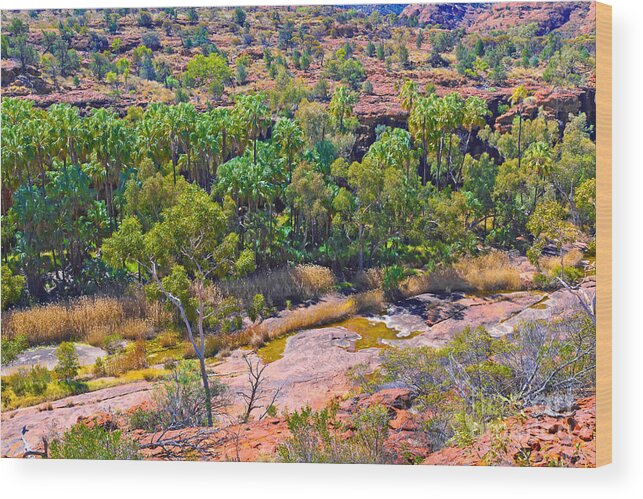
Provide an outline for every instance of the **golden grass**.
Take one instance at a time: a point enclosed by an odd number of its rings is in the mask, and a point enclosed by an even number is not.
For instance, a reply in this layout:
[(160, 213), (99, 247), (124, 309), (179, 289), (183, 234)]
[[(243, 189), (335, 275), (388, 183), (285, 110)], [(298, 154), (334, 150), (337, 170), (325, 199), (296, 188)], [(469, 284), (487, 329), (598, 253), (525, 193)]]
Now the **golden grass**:
[[(549, 257), (541, 257), (539, 260), (539, 265), (542, 272), (547, 275), (552, 275), (560, 272), (560, 256), (551, 256)], [(565, 267), (577, 267), (583, 258), (583, 252), (576, 248), (574, 248), (563, 255), (563, 263)]]
[(147, 358), (146, 345), (144, 339), (138, 339), (132, 344), (130, 344), (124, 352), (107, 357), (104, 362), (106, 374), (110, 376), (119, 376), (124, 374), (129, 371), (141, 370), (147, 367)]
[(518, 271), (511, 263), (509, 257), (504, 253), (497, 251), (492, 251), (484, 255), (473, 258), (464, 258), (454, 265), (456, 271), (473, 289), (483, 291), (510, 290), (518, 290), (524, 288)]
[(370, 290), (374, 289), (381, 288), (383, 279), (382, 275), (383, 275), (382, 269), (371, 268), (366, 271), (358, 272), (353, 279), (353, 283), (357, 289), (362, 290)]
[(406, 296), (412, 296), (426, 292), (482, 291), (517, 290), (524, 289), (525, 285), (521, 280), (519, 271), (512, 265), (508, 256), (502, 252), (492, 251), (481, 256), (464, 258), (453, 265), (439, 269), (433, 272), (409, 277), (401, 286), (402, 293)]
[(155, 326), (167, 320), (169, 314), (156, 304), (147, 305), (143, 296), (129, 296), (124, 298), (102, 297), (85, 297), (69, 302), (38, 306), (12, 312), (7, 315), (3, 324), (3, 333), (10, 337), (24, 335), (31, 345), (58, 343), (65, 341), (85, 341), (96, 346), (103, 346), (105, 338), (113, 333), (132, 340), (150, 336)]
[(283, 304), (288, 300), (304, 300), (316, 298), (331, 290), (335, 284), (335, 278), (331, 270), (325, 267), (317, 265), (300, 265), (296, 266), (272, 270), (233, 281), (220, 283), (221, 290), (225, 295), (237, 297), (245, 306), (250, 306), (255, 295), (262, 294), (270, 305)]

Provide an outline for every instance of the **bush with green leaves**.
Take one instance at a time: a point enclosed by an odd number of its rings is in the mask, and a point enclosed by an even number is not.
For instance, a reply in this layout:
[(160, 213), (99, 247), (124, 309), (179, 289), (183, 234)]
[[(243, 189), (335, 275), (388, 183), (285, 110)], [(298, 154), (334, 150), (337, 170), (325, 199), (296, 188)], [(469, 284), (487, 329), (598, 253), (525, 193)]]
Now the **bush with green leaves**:
[(79, 359), (74, 344), (70, 342), (62, 342), (55, 352), (57, 359), (57, 364), (55, 368), (55, 372), (57, 377), (60, 382), (65, 384), (70, 387), (78, 375), (79, 367), (80, 369)]
[(29, 345), (26, 335), (17, 335), (11, 338), (6, 337), (6, 335), (2, 336), (0, 349), (1, 353), (1, 364), (5, 366), (14, 360), (22, 352), (27, 349)]
[(8, 265), (3, 264), (1, 268), (1, 306), (2, 310), (5, 310), (9, 307), (19, 302), (25, 289), (26, 281), (25, 277), (19, 274), (15, 274)]
[[(205, 393), (202, 386), (198, 362), (191, 360), (181, 360), (174, 367), (172, 371), (166, 379), (156, 390), (153, 397), (155, 414), (137, 415), (140, 424), (145, 420), (146, 429), (176, 429), (188, 427), (203, 426), (207, 425), (207, 414), (205, 400)], [(212, 410), (215, 417), (228, 403), (227, 396), (227, 386), (215, 378), (210, 378), (210, 389)]]
[(537, 321), (520, 324), (511, 336), (504, 338), (493, 338), (485, 328), (467, 329), (456, 335), (451, 343), (440, 349), (428, 347), (389, 349), (383, 354), (382, 373), (385, 381), (398, 383), (410, 388), (414, 396), (415, 405), (432, 415), (423, 422), (433, 448), (438, 448), (449, 442), (465, 445), (498, 421), (529, 405), (546, 404), (562, 395), (576, 397), (588, 395), (595, 385), (595, 325), (589, 316), (579, 314), (549, 321)]
[(51, 374), (47, 369), (37, 364), (30, 369), (22, 368), (6, 378), (6, 382), (16, 396), (21, 397), (27, 395), (42, 395), (47, 389), (47, 387), (51, 380)]
[(123, 435), (120, 430), (110, 430), (98, 425), (90, 427), (82, 423), (77, 423), (68, 430), (59, 438), (52, 441), (50, 445), (50, 457), (56, 459), (80, 459), (103, 460), (134, 460), (139, 459), (138, 446), (135, 442)]
[(279, 458), (282, 462), (301, 463), (344, 463), (383, 464), (391, 462), (391, 457), (383, 447), (388, 435), (389, 413), (385, 407), (376, 405), (363, 408), (352, 417), (350, 424), (353, 430), (350, 436), (344, 435), (348, 427), (337, 419), (337, 405), (332, 405), (319, 411), (314, 411), (308, 406), (299, 411), (295, 411), (286, 416), (286, 420), (291, 436), (278, 447), (277, 452)]

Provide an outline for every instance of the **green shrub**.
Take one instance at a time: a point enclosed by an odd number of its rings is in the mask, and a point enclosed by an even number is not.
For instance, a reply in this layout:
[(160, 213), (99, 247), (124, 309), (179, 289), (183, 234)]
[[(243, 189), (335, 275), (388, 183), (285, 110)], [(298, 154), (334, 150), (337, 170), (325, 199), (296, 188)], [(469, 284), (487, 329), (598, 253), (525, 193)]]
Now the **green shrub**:
[(316, 412), (307, 406), (300, 411), (295, 411), (286, 416), (287, 423), (291, 436), (278, 447), (277, 452), (280, 460), (284, 462), (381, 464), (391, 462), (390, 457), (383, 447), (388, 435), (388, 426), (389, 416), (386, 408), (379, 405), (362, 408), (351, 420), (352, 433), (348, 437), (344, 434), (348, 427), (336, 419), (337, 406), (331, 406)]
[(29, 347), (26, 335), (16, 335), (14, 338), (9, 338), (3, 337), (1, 341), (1, 361), (2, 365), (6, 365), (15, 360), (18, 355)]
[(137, 408), (130, 413), (129, 420), (129, 425), (132, 430), (139, 429), (148, 432), (152, 432), (158, 429), (161, 422), (161, 415), (155, 410), (141, 408)]
[(16, 396), (21, 397), (28, 394), (35, 395), (42, 395), (47, 389), (48, 384), (51, 382), (51, 374), (46, 368), (36, 365), (29, 370), (25, 369), (20, 369), (15, 373), (7, 377), (7, 384), (12, 390)]
[(55, 372), (59, 381), (69, 386), (71, 386), (76, 377), (77, 377), (80, 366), (78, 356), (76, 352), (74, 344), (70, 342), (62, 342), (55, 352), (58, 362), (55, 368)]
[(400, 284), (409, 276), (409, 272), (404, 267), (397, 265), (392, 266), (384, 269), (382, 281), (382, 288), (387, 298), (391, 300), (399, 299), (400, 295)]
[(133, 460), (139, 458), (137, 444), (123, 435), (120, 430), (109, 431), (100, 426), (89, 427), (81, 423), (77, 423), (64, 433), (62, 437), (51, 442), (50, 449), (50, 457), (57, 459), (81, 459), (104, 460)]
[(18, 302), (22, 296), (26, 283), (25, 277), (19, 274), (14, 274), (7, 264), (3, 264), (0, 269), (1, 275), (1, 307), (3, 311), (10, 306)]
[[(156, 425), (165, 429), (170, 428), (175, 429), (187, 427), (204, 426), (207, 422), (207, 416), (205, 406), (205, 395), (197, 361), (182, 360), (177, 363), (168, 377), (157, 389), (154, 394), (154, 399), (158, 420), (154, 420), (151, 416), (147, 416), (147, 422), (155, 421)], [(214, 414), (227, 404), (227, 387), (216, 379), (210, 378), (210, 384), (211, 402)]]
[(107, 375), (105, 364), (102, 358), (98, 357), (95, 362), (94, 366), (93, 367), (93, 372), (96, 377), (103, 377)]

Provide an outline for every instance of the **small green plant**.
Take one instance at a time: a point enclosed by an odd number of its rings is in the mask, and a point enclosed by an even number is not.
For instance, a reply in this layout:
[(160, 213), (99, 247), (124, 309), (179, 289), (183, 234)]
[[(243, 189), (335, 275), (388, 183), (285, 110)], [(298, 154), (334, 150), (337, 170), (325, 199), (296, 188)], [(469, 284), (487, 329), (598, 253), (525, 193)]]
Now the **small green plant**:
[(38, 365), (33, 367), (29, 370), (25, 369), (20, 369), (15, 373), (7, 377), (6, 382), (16, 396), (21, 397), (28, 394), (35, 395), (42, 395), (47, 389), (47, 387), (51, 380), (51, 373), (45, 368)]
[(74, 344), (70, 342), (62, 342), (55, 352), (58, 362), (55, 368), (55, 372), (59, 381), (65, 384), (70, 388), (78, 375), (79, 368), (80, 368), (78, 355), (76, 352)]
[(123, 436), (120, 430), (110, 431), (98, 425), (91, 427), (81, 423), (77, 423), (63, 434), (61, 438), (52, 441), (50, 448), (50, 457), (57, 459), (80, 459), (103, 460), (131, 460), (138, 459), (138, 445), (127, 437)]
[(103, 377), (107, 375), (105, 364), (102, 358), (98, 357), (95, 362), (94, 366), (93, 367), (93, 372), (94, 376), (99, 377)]
[(388, 299), (394, 300), (400, 297), (400, 285), (405, 278), (412, 274), (403, 267), (398, 265), (392, 266), (384, 269), (382, 284), (382, 288), (385, 294)]

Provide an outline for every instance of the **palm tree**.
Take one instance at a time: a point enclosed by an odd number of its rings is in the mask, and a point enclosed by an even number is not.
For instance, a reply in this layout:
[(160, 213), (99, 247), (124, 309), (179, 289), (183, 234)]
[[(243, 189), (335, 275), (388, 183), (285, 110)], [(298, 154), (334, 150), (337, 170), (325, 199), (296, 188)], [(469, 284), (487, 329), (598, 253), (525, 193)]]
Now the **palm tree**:
[(467, 136), (457, 177), (460, 179), (472, 132), (474, 128), (480, 128), (484, 126), (486, 122), (485, 118), (490, 114), (486, 101), (478, 96), (470, 96), (465, 100), (462, 119), (462, 125), (467, 131)]
[(519, 85), (513, 92), (510, 98), (510, 102), (512, 106), (517, 106), (519, 121), (518, 146), (517, 144), (518, 152), (518, 169), (521, 165), (521, 159), (522, 153), (521, 149), (522, 129), (522, 124), (523, 104), (525, 100), (529, 95), (527, 90), (523, 85)]
[(280, 151), (285, 157), (289, 173), (288, 178), (289, 185), (292, 180), (292, 171), (293, 157), (303, 149), (304, 143), (303, 131), (295, 121), (287, 118), (280, 118), (276, 123), (273, 132), (273, 140), (279, 145)]
[[(552, 150), (548, 143), (542, 142), (536, 142), (531, 144), (525, 153), (524, 158), (527, 166), (533, 170), (540, 180), (540, 184), (544, 184), (546, 178), (551, 175), (553, 168)], [(535, 210), (538, 197), (544, 193), (545, 189), (541, 189), (537, 183), (534, 188), (534, 194), (532, 212)]]
[(253, 162), (257, 164), (257, 142), (260, 136), (268, 126), (270, 119), (270, 112), (265, 102), (266, 98), (264, 93), (255, 93), (257, 94), (238, 95), (235, 108), (235, 112), (239, 118), (240, 122), (251, 138), (253, 142)]
[(418, 97), (412, 107), (408, 122), (409, 124), (409, 129), (415, 140), (420, 142), (422, 150), (421, 162), (422, 174), (422, 182), (425, 186), (427, 182), (428, 166), (428, 148), (436, 140), (437, 132), (436, 110), (438, 99), (433, 93), (425, 97)]
[(419, 95), (417, 83), (411, 80), (406, 80), (401, 89), (399, 95), (400, 100), (402, 109), (408, 112), (410, 112), (413, 107), (415, 101)]
[(345, 122), (353, 113), (353, 107), (357, 101), (357, 95), (344, 86), (338, 86), (334, 92), (329, 105), (329, 112), (337, 122), (340, 133), (345, 132)]

